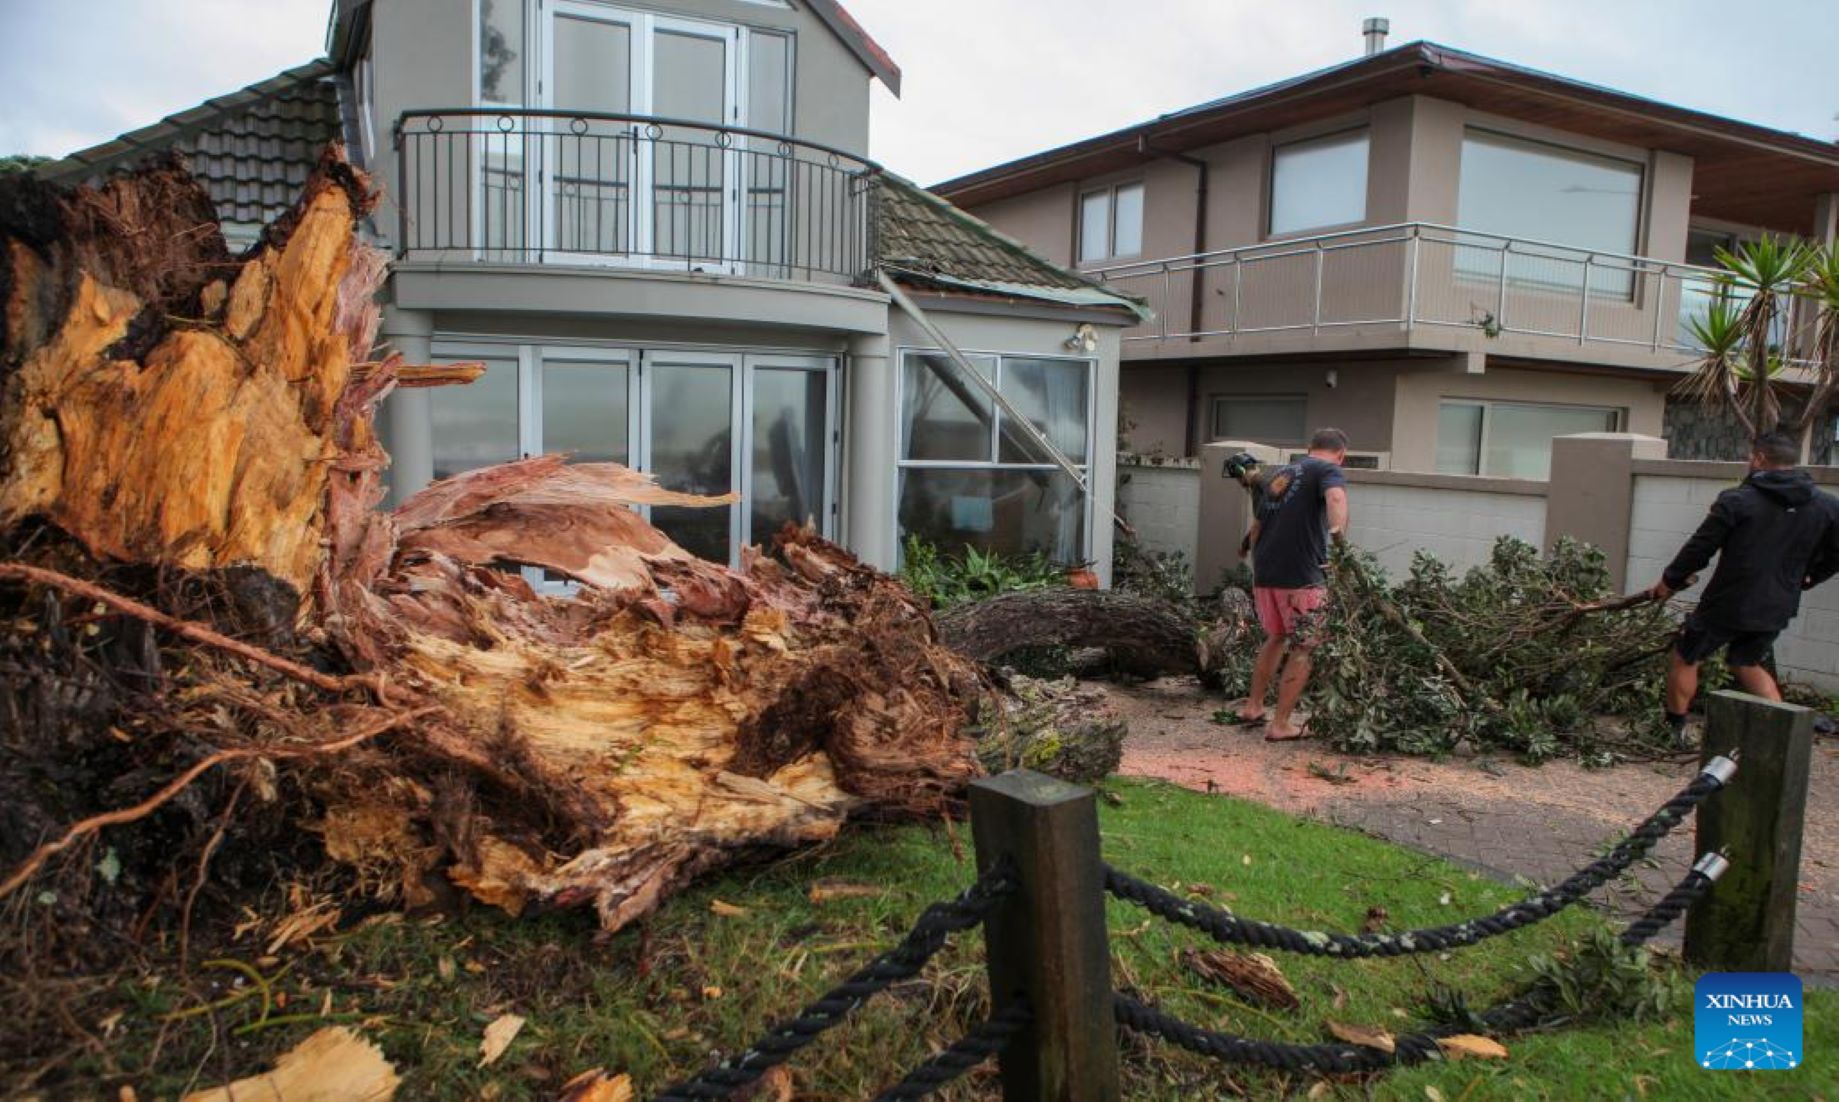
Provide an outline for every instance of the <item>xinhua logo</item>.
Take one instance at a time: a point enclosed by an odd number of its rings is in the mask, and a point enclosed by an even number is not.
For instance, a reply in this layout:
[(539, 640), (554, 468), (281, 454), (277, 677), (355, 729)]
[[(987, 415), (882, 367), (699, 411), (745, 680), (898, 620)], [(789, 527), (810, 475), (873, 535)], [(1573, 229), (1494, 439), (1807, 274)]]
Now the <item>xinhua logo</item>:
[(1695, 1056), (1701, 1068), (1713, 1070), (1786, 1070), (1798, 1067), (1804, 1058), (1802, 1020), (1802, 983), (1798, 977), (1787, 973), (1724, 973), (1702, 975), (1695, 987)]

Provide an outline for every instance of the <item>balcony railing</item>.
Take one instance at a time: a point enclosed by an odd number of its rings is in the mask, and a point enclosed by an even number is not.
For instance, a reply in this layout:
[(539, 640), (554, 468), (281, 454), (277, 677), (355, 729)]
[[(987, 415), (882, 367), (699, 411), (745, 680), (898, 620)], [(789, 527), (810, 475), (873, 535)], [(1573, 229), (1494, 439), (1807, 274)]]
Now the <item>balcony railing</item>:
[(515, 108), (414, 110), (401, 115), (394, 129), (400, 214), (397, 248), (403, 259), (607, 265), (839, 283), (855, 281), (866, 272), (871, 249), (873, 182), (881, 170), (872, 162), (821, 144), (750, 129), (636, 115)]
[[(1714, 269), (1422, 223), (1404, 223), (1113, 266), (1089, 273), (1122, 291), (1148, 299), (1156, 317), (1124, 334), (1126, 342), (1198, 340), (1247, 334), (1295, 332), (1326, 334), (1365, 327), (1439, 327), (1477, 330), (1490, 337), (1511, 334), (1578, 345), (1614, 345), (1689, 356), (1700, 352), (1689, 325), (1726, 291)], [(1795, 360), (1812, 337), (1813, 311), (1797, 300), (1779, 323), (1777, 341)]]

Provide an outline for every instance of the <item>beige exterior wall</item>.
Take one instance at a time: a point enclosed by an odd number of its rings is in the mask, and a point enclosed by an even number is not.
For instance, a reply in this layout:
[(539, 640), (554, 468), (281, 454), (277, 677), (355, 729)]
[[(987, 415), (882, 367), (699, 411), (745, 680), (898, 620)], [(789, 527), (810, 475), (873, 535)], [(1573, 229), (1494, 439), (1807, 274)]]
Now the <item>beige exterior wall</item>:
[(1120, 368), (1120, 446), (1127, 452), (1151, 456), (1185, 457), (1186, 453), (1190, 369), (1184, 366), (1131, 365)]
[(1547, 503), (1544, 482), (1459, 476), (1415, 476), (1391, 472), (1348, 470), (1350, 513), (1349, 540), (1374, 555), (1394, 582), (1407, 576), (1413, 559), (1419, 551), (1431, 553), (1460, 572), (1488, 562), (1496, 541), (1505, 534), (1540, 547), (1546, 530)]
[(1194, 541), (1199, 521), (1199, 460), (1177, 459), (1160, 462), (1136, 456), (1120, 456), (1118, 463), (1118, 505), (1120, 514), (1132, 526), (1141, 547), (1153, 552), (1176, 553), (1191, 562), (1195, 551)]
[(1643, 380), (1551, 370), (1510, 369), (1490, 367), (1481, 374), (1427, 371), (1401, 374), (1396, 393), (1392, 437), (1393, 469), (1435, 471), (1438, 407), (1443, 399), (1470, 399), (1613, 407), (1625, 410), (1624, 431), (1647, 436), (1661, 437), (1666, 385)]

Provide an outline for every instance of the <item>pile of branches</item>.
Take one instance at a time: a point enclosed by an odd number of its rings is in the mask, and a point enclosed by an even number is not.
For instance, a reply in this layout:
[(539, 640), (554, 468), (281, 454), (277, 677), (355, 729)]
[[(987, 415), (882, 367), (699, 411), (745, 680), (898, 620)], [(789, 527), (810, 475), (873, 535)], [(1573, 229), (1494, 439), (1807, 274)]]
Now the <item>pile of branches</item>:
[(1673, 749), (1658, 719), (1666, 651), (1677, 624), (1660, 603), (1616, 599), (1604, 555), (1595, 548), (1563, 540), (1546, 556), (1526, 542), (1504, 536), (1495, 543), (1489, 562), (1459, 577), (1442, 561), (1420, 552), (1403, 582), (1390, 585), (1372, 556), (1351, 547), (1337, 549), (1332, 570), (1332, 606), (1312, 685), (1311, 729), (1344, 751), (1438, 755), (1459, 749), (1506, 752), (1531, 762), (1569, 755), (1593, 764), (1666, 755)]
[[(138, 939), (163, 918), (187, 915), (209, 872), (244, 868), (252, 885), (293, 849), (321, 851), (385, 904), (426, 904), (462, 894), (501, 908), (590, 907), (608, 930), (635, 920), (692, 877), (748, 851), (828, 840), (851, 815), (936, 817), (978, 771), (968, 727), (989, 689), (979, 667), (940, 644), (926, 610), (903, 586), (808, 532), (790, 528), (735, 570), (696, 558), (644, 521), (635, 507), (732, 505), (671, 492), (625, 467), (544, 456), (464, 473), (381, 511), (388, 459), (373, 430), (377, 405), (398, 386), (464, 385), (477, 367), (413, 365), (374, 352), (384, 258), (354, 232), (377, 200), (366, 179), (331, 148), (296, 206), (241, 258), (227, 252), (207, 195), (180, 163), (168, 163), (73, 192), (25, 179), (0, 183), (0, 609), (0, 918), (9, 932), (95, 931), (98, 951)], [(519, 567), (576, 583), (569, 597), (537, 590)], [(13, 937), (6, 960), (45, 959)]]

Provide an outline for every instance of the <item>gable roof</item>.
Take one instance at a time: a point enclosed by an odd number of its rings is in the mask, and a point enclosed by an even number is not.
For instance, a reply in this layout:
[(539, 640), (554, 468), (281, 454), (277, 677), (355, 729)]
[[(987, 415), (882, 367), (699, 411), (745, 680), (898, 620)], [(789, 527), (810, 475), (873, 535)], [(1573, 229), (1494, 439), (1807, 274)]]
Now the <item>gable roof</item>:
[[(857, 57), (859, 61), (898, 98), (901, 88), (902, 71), (888, 53), (837, 0), (795, 0), (806, 6)], [(349, 64), (350, 53), (362, 43), (372, 0), (333, 0), (327, 43), (329, 55)]]
[(1475, 109), (1644, 148), (1662, 149), (1694, 157), (1695, 210), (1733, 221), (1793, 230), (1812, 224), (1815, 194), (1839, 189), (1839, 144), (1666, 103), (1424, 41), (1416, 42), (1159, 116), (1154, 119), (957, 177), (933, 188), (956, 203), (974, 205), (1060, 183), (1129, 168), (1168, 152), (1181, 152), (1359, 110), (1385, 100), (1418, 95), (1458, 101)]
[(900, 94), (902, 74), (900, 68), (886, 51), (855, 19), (838, 0), (801, 0), (897, 98)]
[(345, 132), (332, 62), (321, 58), (168, 117), (158, 122), (36, 168), (41, 178), (71, 184), (96, 179), (155, 152), (176, 151), (187, 156), (192, 173), (204, 184), (227, 228), (257, 228), (289, 210), (327, 142), (343, 139)]
[(1116, 308), (1146, 321), (1149, 312), (1138, 300), (1046, 260), (1018, 242), (938, 196), (893, 173), (881, 173), (873, 262), (900, 283), (949, 292), (1039, 300), (1062, 305)]

